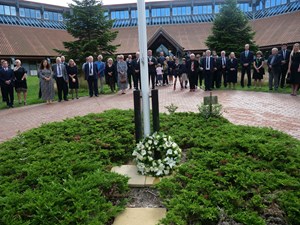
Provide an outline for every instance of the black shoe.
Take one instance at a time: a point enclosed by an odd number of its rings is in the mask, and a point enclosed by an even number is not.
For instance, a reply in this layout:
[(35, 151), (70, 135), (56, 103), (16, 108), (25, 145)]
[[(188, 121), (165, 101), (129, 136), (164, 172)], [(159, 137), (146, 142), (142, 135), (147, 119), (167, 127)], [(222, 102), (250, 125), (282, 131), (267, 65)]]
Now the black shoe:
[(70, 101), (68, 99), (64, 99), (64, 101)]
[(63, 101), (61, 100), (61, 99), (57, 101), (59, 102)]
[(95, 95), (95, 97), (99, 97), (99, 95)]

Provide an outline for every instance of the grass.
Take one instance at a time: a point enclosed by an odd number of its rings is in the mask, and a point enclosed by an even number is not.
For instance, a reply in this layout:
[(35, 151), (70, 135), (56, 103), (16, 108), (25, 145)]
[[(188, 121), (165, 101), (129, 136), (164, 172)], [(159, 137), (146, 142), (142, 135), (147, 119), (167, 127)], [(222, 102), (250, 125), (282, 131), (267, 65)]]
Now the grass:
[[(170, 115), (160, 114), (161, 131), (173, 137), (177, 144), (187, 152), (187, 161), (179, 167), (173, 178), (164, 180), (157, 186), (168, 212), (162, 224), (174, 224), (178, 225), (195, 224), (215, 225), (221, 220), (232, 220), (247, 225), (264, 225), (272, 222), (272, 218), (285, 221), (291, 225), (300, 224), (300, 142), (286, 134), (267, 128), (257, 128), (233, 125), (223, 118), (204, 119), (197, 113), (174, 113)], [(99, 114), (93, 114), (48, 124), (21, 134), (17, 137), (0, 145), (0, 223), (4, 225), (13, 224), (49, 225), (56, 224), (99, 224), (107, 225), (112, 223), (114, 217), (123, 210), (127, 191), (127, 178), (109, 172), (112, 166), (123, 164), (132, 158), (131, 154), (135, 145), (134, 136), (133, 111), (112, 110)]]

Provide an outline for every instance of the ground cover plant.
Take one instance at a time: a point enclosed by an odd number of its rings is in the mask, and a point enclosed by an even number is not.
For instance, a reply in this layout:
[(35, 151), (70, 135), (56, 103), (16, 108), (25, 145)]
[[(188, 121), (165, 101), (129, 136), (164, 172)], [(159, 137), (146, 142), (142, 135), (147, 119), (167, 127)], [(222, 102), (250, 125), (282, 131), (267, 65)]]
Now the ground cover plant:
[(127, 178), (109, 172), (112, 165), (126, 163), (131, 156), (134, 145), (133, 126), (132, 121), (133, 117), (132, 112), (110, 111), (104, 114), (96, 115), (92, 114), (88, 116), (71, 119), (61, 122), (48, 124), (20, 135), (16, 138), (0, 145), (0, 224), (14, 225), (23, 224), (39, 225), (44, 224), (109, 224), (117, 214), (123, 210), (125, 203), (122, 196), (128, 192)]
[(165, 117), (161, 124), (162, 131), (171, 135), (182, 149), (188, 149), (188, 160), (180, 167), (174, 177), (170, 179), (164, 179), (158, 186), (163, 201), (168, 210), (167, 216), (161, 224), (192, 225), (200, 225), (221, 224), (222, 220), (235, 221), (241, 224), (252, 225), (275, 224), (283, 224), (296, 225), (300, 223), (300, 142), (285, 134), (266, 128), (257, 128), (242, 126), (236, 126), (221, 118), (211, 118), (207, 120), (202, 119), (196, 114), (180, 113)]
[[(300, 224), (300, 186), (299, 182), (300, 142), (285, 134), (269, 129), (233, 125), (223, 118), (213, 118), (205, 119), (197, 113), (176, 113), (169, 115), (161, 114), (160, 118), (161, 132), (171, 136), (180, 148), (188, 152), (187, 161), (179, 167), (172, 179), (165, 179), (157, 186), (168, 212), (162, 224), (183, 225), (217, 224), (222, 220), (233, 220), (245, 225), (271, 224), (272, 220), (280, 220), (283, 224), (296, 225)], [(135, 145), (134, 138), (133, 111), (111, 110), (101, 114), (94, 114), (45, 125), (22, 134), (10, 141), (0, 144), (0, 224), (52, 224), (111, 224), (115, 216), (123, 210), (126, 195), (128, 190), (126, 178), (109, 172), (112, 166), (126, 163), (130, 158)]]

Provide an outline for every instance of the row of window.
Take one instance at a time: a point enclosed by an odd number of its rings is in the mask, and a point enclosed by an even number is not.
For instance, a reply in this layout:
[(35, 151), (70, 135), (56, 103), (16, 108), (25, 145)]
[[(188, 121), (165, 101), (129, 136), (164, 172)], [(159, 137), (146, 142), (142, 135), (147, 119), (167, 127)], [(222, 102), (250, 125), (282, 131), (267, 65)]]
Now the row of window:
[[(192, 7), (188, 6), (181, 7), (167, 8), (155, 8), (151, 10), (151, 16), (154, 17), (159, 17), (170, 16), (172, 9), (172, 15), (176, 16), (183, 15), (191, 15), (212, 14), (213, 8), (212, 10), (212, 5), (204, 5), (200, 6), (194, 6), (193, 9), (193, 14), (192, 11)], [(112, 11), (111, 14), (111, 19), (128, 19), (129, 17), (129, 12), (125, 10), (126, 11)], [(281, 5), (287, 4), (287, 0), (266, 0), (265, 3), (265, 8), (268, 8)], [(244, 12), (252, 12), (252, 6), (248, 3), (241, 3), (237, 6)], [(131, 10), (131, 18), (137, 18), (137, 10)], [(219, 13), (220, 11), (221, 5), (215, 5), (215, 10), (214, 8), (215, 13)], [(263, 4), (260, 0), (260, 4), (256, 6), (256, 10), (262, 10), (263, 8)], [(146, 13), (146, 17), (150, 16), (149, 10), (147, 8)], [(290, 2), (294, 2), (299, 0), (290, 0)]]
[[(20, 17), (32, 18), (37, 19), (41, 19), (42, 17), (41, 12), (42, 11), (33, 9), (25, 8), (19, 8), (19, 13)], [(44, 19), (46, 20), (59, 21), (63, 21), (63, 15), (60, 13), (52, 12), (48, 11), (44, 11), (43, 16)], [(17, 15), (16, 9), (17, 8), (13, 6), (1, 5), (0, 6), (0, 15), (4, 15), (15, 16)]]

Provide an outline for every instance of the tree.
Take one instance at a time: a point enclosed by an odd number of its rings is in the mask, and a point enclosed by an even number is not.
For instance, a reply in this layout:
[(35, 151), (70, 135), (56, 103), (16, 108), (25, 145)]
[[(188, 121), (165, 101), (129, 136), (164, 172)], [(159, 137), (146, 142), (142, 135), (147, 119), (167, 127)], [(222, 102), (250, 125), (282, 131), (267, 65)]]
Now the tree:
[(235, 52), (237, 57), (244, 49), (244, 44), (250, 44), (250, 49), (255, 50), (258, 48), (253, 39), (255, 34), (252, 29), (248, 22), (247, 18), (242, 11), (238, 8), (237, 4), (237, 0), (225, 0), (224, 4), (220, 10), (220, 13), (216, 17), (213, 24), (212, 33), (207, 39), (205, 43), (209, 48), (218, 52), (225, 50), (228, 55), (231, 52)]
[(66, 50), (55, 50), (60, 53), (67, 56), (68, 59), (72, 58), (77, 61), (81, 62), (85, 62), (85, 58), (90, 55), (96, 56), (100, 53), (106, 55), (112, 55), (115, 51), (118, 46), (112, 45), (111, 43), (117, 36), (117, 32), (111, 30), (113, 23), (114, 22), (104, 15), (105, 11), (100, 2), (96, 0), (73, 0), (73, 3), (69, 5), (72, 12), (64, 15), (66, 22), (67, 31), (74, 37), (74, 41), (68, 42), (63, 42), (64, 46)]

